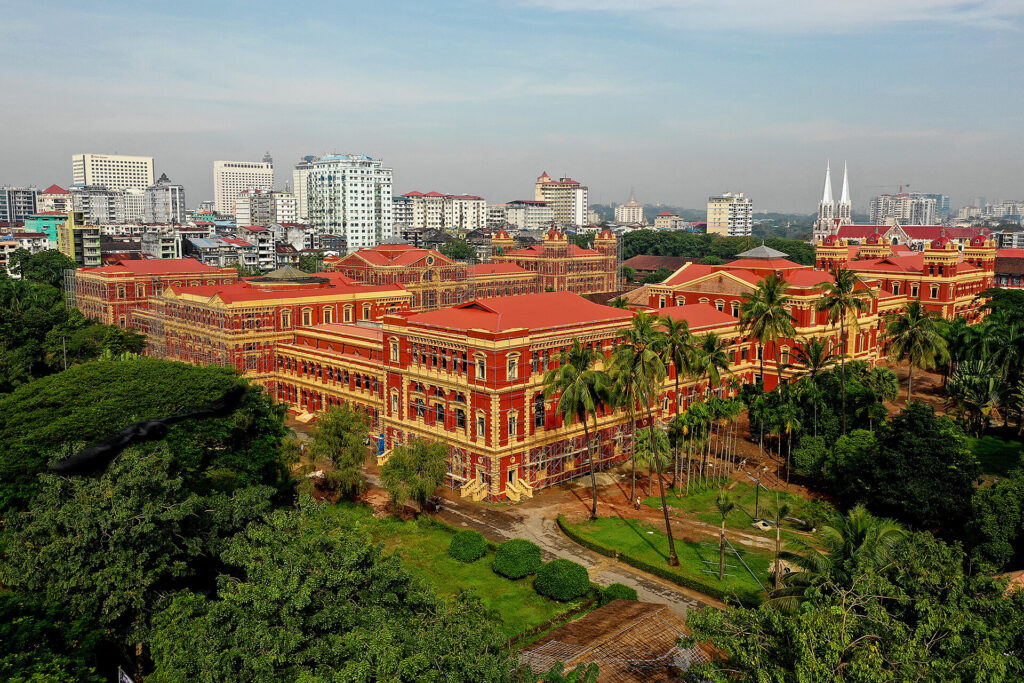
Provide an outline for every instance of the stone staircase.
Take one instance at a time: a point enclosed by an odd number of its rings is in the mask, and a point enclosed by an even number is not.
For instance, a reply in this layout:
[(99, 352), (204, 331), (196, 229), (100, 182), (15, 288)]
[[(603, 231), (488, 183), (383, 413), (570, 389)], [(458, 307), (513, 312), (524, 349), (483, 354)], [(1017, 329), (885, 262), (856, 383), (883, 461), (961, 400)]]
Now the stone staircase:
[(524, 498), (532, 498), (534, 494), (533, 487), (523, 479), (517, 478), (515, 482), (506, 486), (506, 494), (511, 501), (518, 502)]
[(383, 466), (389, 459), (392, 453), (392, 449), (387, 449), (381, 454), (377, 456), (377, 462), (378, 466)]
[(460, 492), (460, 496), (463, 498), (469, 497), (472, 501), (479, 501), (486, 497), (488, 493), (486, 485), (478, 480), (474, 479), (461, 487)]

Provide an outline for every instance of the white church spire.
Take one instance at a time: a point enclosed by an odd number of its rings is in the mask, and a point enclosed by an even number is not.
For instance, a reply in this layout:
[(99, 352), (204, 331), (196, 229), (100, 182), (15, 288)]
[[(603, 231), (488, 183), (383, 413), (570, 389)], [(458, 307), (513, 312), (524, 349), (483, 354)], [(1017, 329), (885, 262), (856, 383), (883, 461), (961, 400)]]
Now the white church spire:
[(839, 220), (841, 225), (847, 225), (852, 224), (852, 203), (849, 190), (847, 165), (844, 161), (844, 173), (841, 197), (836, 209), (836, 216)]
[(823, 193), (822, 204), (826, 203), (831, 204), (834, 202), (833, 197), (830, 172), (830, 164), (827, 162)]

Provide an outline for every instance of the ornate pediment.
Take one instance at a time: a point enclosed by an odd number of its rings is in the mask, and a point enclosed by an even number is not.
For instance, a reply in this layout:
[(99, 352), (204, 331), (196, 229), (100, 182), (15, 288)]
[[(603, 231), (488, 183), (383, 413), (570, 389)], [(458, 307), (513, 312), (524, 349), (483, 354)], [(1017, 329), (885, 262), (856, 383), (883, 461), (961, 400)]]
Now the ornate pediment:
[(738, 295), (751, 292), (755, 289), (754, 285), (723, 272), (718, 272), (690, 282), (677, 284), (672, 288), (676, 291), (682, 291), (698, 293), (730, 295)]

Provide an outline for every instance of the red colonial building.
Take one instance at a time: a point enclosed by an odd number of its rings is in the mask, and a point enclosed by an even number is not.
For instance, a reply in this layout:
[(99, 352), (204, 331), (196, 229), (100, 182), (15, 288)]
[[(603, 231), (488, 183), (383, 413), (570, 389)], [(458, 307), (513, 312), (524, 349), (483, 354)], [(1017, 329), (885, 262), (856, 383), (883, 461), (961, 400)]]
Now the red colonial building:
[(219, 268), (206, 265), (192, 259), (123, 259), (109, 266), (78, 268), (67, 284), (67, 293), (73, 297), (73, 302), (86, 317), (98, 319), (102, 323), (126, 327), (132, 325), (132, 316), (135, 311), (148, 309), (152, 299), (170, 287), (197, 286), (219, 286), (233, 284), (239, 280), (235, 268)]
[(592, 293), (615, 291), (619, 289), (617, 238), (609, 230), (604, 230), (596, 236), (593, 249), (582, 248), (570, 242), (565, 234), (552, 227), (544, 236), (542, 244), (521, 248), (515, 248), (514, 240), (503, 228), (492, 235), (492, 263), (514, 264), (538, 276), (540, 291), (567, 291), (582, 295)]

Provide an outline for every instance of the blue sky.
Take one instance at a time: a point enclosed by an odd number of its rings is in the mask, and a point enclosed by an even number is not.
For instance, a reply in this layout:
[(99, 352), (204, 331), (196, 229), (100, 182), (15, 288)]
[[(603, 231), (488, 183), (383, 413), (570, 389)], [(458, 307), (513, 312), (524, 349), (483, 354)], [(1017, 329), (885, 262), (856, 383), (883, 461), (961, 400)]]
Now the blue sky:
[(814, 211), (825, 161), (849, 162), (855, 205), (863, 211), (870, 196), (906, 181), (913, 190), (947, 192), (958, 205), (979, 194), (992, 198), (1024, 198), (1022, 108), (1024, 1), (862, 0), (841, 3), (816, 0), (548, 0), (433, 2), (336, 2), (22, 3), (0, 0), (5, 20), (0, 26), (0, 184), (70, 182), (70, 155), (77, 152), (153, 154), (159, 172), (185, 184), (189, 204), (211, 197), (213, 159), (259, 159), (267, 149), (275, 156), (281, 186), (290, 179), (290, 165), (302, 155), (331, 151), (373, 154), (394, 168), (396, 193), (417, 189), (480, 194), (493, 202), (528, 197), (541, 170), (587, 182), (593, 202), (624, 202), (634, 187), (639, 201), (701, 207), (708, 194), (735, 189), (753, 196), (756, 209)]

